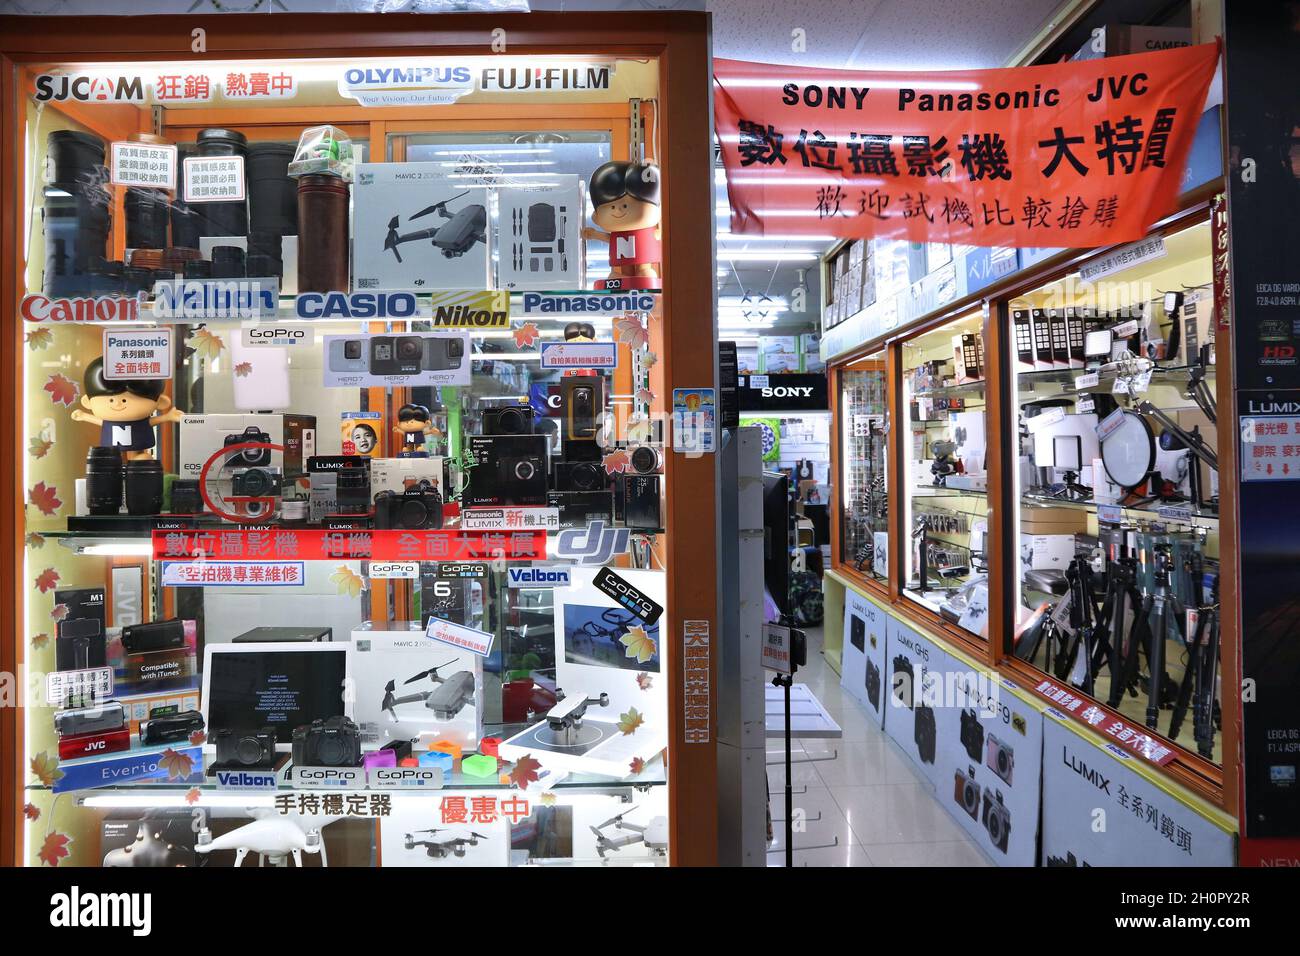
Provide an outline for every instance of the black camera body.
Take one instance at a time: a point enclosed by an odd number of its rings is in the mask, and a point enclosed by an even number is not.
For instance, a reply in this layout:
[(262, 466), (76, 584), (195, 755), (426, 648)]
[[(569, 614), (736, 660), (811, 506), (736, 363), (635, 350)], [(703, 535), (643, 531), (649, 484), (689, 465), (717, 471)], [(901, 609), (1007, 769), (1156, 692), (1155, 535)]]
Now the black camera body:
[(469, 436), (469, 450), (475, 464), (469, 469), (468, 483), (463, 496), (465, 506), (543, 505), (547, 503), (548, 481), (548, 440), (544, 434)]
[(199, 711), (192, 710), (153, 716), (142, 722), (139, 729), (139, 738), (142, 744), (147, 746), (187, 740), (192, 734), (203, 730), (204, 726), (202, 715)]
[(872, 707), (878, 710), (880, 706), (880, 699), (881, 677), (879, 668), (869, 658), (866, 662), (866, 674), (865, 683), (867, 695)]
[(428, 479), (422, 479), (398, 493), (389, 491), (381, 492), (375, 496), (374, 520), (376, 529), (400, 529), (404, 530), (441, 529), (443, 522), (443, 499), (436, 485)]
[(107, 661), (106, 637), (102, 623), (98, 618), (77, 618), (58, 622), (56, 641), (56, 669), (60, 671), (86, 669), (105, 666)]
[(865, 652), (865, 620), (857, 615), (852, 613), (850, 616), (850, 643), (856, 650)]
[(124, 651), (129, 654), (136, 654), (181, 648), (185, 642), (185, 633), (183, 621), (178, 618), (165, 620), (149, 622), (123, 627), (120, 640)]
[[(267, 447), (244, 449), (231, 453), (227, 458), (227, 465), (252, 468), (269, 466), (271, 459), (271, 449)], [(271, 441), (270, 435), (255, 425), (250, 425), (244, 431), (225, 436), (223, 446), (228, 446), (247, 443), (260, 443), (266, 445)]]
[(215, 745), (216, 764), (222, 765), (255, 768), (275, 766), (276, 758), (276, 748), (277, 736), (275, 727), (267, 726), (255, 731), (238, 731), (225, 728), (214, 731), (211, 738)]
[(526, 435), (535, 433), (535, 416), (533, 408), (527, 404), (513, 404), (486, 409), (483, 414), (482, 435)]
[(1014, 754), (1013, 749), (991, 733), (988, 735), (986, 763), (990, 769), (1009, 785), (1012, 783), (1012, 777), (1014, 762)]
[(911, 709), (913, 705), (915, 678), (913, 667), (910, 659), (900, 654), (894, 658), (893, 663), (891, 680), (894, 697), (901, 704)]
[(325, 719), (316, 719), (309, 725), (302, 725), (295, 728), (292, 735), (292, 758), (295, 766), (328, 767), (355, 767), (361, 764), (361, 743), (359, 727), (346, 716), (335, 716)]
[(1002, 791), (990, 791), (986, 789), (983, 795), (983, 808), (980, 820), (987, 831), (994, 846), (1003, 852), (1007, 852), (1010, 823), (1009, 809), (1004, 805)]
[(936, 722), (934, 710), (923, 703), (917, 703), (914, 712), (914, 738), (918, 751), (918, 755), (922, 762), (934, 764), (936, 757)]
[(610, 483), (610, 478), (600, 461), (559, 461), (554, 464), (554, 490), (564, 492), (596, 492), (606, 490)]
[(954, 787), (954, 798), (958, 805), (973, 819), (978, 819), (981, 805), (981, 789), (974, 779), (975, 771), (974, 767), (969, 767), (966, 773), (959, 769), (955, 772)]
[(966, 708), (961, 711), (960, 718), (960, 741), (971, 759), (978, 762), (982, 760), (984, 749), (985, 733), (982, 725), (975, 710), (971, 708)]

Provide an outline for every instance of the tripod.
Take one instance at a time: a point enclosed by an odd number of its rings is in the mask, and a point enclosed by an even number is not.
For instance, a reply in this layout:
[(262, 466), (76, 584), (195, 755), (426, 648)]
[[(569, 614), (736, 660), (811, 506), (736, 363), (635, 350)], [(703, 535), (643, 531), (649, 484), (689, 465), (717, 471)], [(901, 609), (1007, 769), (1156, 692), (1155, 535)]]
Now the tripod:
[[(1137, 560), (1132, 556), (1124, 555), (1113, 559), (1107, 573), (1107, 588), (1102, 619), (1095, 625), (1094, 632), (1098, 637), (1093, 659), (1094, 674), (1103, 659), (1107, 660), (1111, 677), (1111, 683), (1107, 706), (1117, 709), (1123, 695), (1136, 681), (1138, 649), (1149, 629), (1141, 597), (1136, 587), (1137, 573)], [(1134, 611), (1134, 620), (1125, 642), (1125, 622), (1129, 609)]]
[(1057, 676), (1064, 680), (1081, 653), (1084, 667), (1083, 681), (1078, 686), (1091, 696), (1094, 692), (1095, 671), (1093, 662), (1095, 634), (1101, 615), (1096, 602), (1093, 572), (1089, 558), (1077, 555), (1066, 570), (1066, 577), (1069, 584), (1070, 625), (1074, 632), (1074, 638), (1060, 659)]
[[(1145, 599), (1143, 609), (1150, 637), (1147, 653), (1149, 677), (1148, 682), (1148, 701), (1146, 713), (1146, 726), (1158, 728), (1159, 712), (1163, 702), (1164, 683), (1166, 679), (1164, 652), (1169, 630), (1170, 611), (1173, 611), (1173, 622), (1181, 643), (1185, 643), (1185, 629), (1183, 609), (1172, 589), (1171, 567), (1172, 563), (1172, 548), (1167, 544), (1159, 544), (1154, 547), (1153, 590)], [(1151, 625), (1152, 613), (1156, 624)]]
[[(1187, 642), (1188, 659), (1169, 724), (1169, 738), (1176, 741), (1190, 703), (1192, 707), (1193, 735), (1200, 755), (1212, 758), (1214, 738), (1213, 713), (1217, 675), (1219, 634), (1218, 579), (1216, 574), (1212, 587), (1210, 605), (1198, 603), (1196, 628), (1193, 637)], [(1193, 594), (1201, 594), (1202, 567), (1199, 555), (1193, 555), (1185, 564)]]

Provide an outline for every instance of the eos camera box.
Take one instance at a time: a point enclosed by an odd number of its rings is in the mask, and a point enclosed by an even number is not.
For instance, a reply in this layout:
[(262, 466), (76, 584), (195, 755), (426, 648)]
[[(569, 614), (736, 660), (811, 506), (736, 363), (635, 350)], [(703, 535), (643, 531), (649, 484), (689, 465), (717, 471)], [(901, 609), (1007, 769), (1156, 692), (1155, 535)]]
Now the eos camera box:
[[(179, 477), (198, 481), (206, 463), (225, 447), (239, 444), (254, 443), (284, 445), (286, 417), (279, 414), (240, 414), (217, 413), (213, 414), (187, 414), (181, 420), (179, 432)], [(261, 467), (284, 469), (285, 457), (281, 451), (265, 448), (246, 448), (217, 458), (209, 472), (210, 477), (228, 477), (232, 468)]]
[(356, 165), (353, 192), (353, 289), (360, 291), (398, 291), (421, 292), (451, 289), (485, 289), (489, 287), (489, 195), (488, 188), (449, 178), (442, 163), (365, 163)]

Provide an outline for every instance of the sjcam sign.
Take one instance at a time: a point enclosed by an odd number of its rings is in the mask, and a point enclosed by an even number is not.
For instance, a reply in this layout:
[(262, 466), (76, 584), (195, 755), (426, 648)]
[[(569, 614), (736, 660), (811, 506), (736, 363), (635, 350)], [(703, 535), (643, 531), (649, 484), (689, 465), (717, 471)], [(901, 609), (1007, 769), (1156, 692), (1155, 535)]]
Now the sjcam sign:
[(111, 75), (79, 73), (67, 75), (40, 74), (35, 78), (35, 98), (37, 102), (55, 101), (141, 103), (145, 101), (146, 86), (143, 76)]

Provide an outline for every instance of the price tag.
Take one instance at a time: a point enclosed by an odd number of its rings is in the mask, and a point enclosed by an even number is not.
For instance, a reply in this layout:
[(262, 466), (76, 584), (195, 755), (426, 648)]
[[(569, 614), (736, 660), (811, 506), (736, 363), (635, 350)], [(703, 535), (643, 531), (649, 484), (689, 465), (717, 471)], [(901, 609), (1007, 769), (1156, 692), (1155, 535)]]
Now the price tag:
[(1105, 441), (1112, 433), (1118, 429), (1123, 422), (1125, 413), (1123, 409), (1117, 409), (1096, 426), (1096, 433), (1099, 441)]
[(1119, 324), (1113, 328), (1112, 333), (1115, 338), (1127, 338), (1132, 336), (1137, 333), (1139, 327), (1136, 319)]
[(244, 156), (217, 156), (213, 157), (187, 157), (183, 162), (184, 180), (184, 198), (187, 203), (238, 201), (245, 199), (245, 179)]
[(1058, 405), (1047, 409), (1036, 416), (1026, 419), (1026, 426), (1029, 432), (1033, 434), (1041, 430), (1064, 420), (1066, 414), (1064, 409)]
[(1076, 378), (1074, 383), (1076, 391), (1083, 391), (1090, 388), (1096, 387), (1099, 383), (1099, 375), (1095, 372), (1091, 372)]
[(143, 187), (165, 190), (174, 190), (176, 181), (177, 146), (173, 145), (149, 144), (130, 142), (113, 142), (111, 150), (110, 182), (115, 185)]

